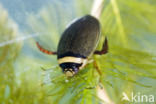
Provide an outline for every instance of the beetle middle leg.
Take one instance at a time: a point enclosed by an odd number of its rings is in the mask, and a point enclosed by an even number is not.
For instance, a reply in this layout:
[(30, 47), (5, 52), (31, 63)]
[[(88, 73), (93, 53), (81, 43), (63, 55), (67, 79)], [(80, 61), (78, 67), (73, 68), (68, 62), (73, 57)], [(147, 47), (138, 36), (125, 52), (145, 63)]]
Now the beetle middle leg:
[(108, 53), (108, 44), (107, 37), (106, 37), (102, 47), (102, 50), (98, 51), (100, 50), (97, 50), (93, 53), (99, 55), (100, 55)]
[(37, 41), (36, 44), (40, 51), (46, 54), (51, 55), (57, 55), (57, 52), (50, 51), (45, 49), (41, 46), (40, 45)]
[(96, 70), (100, 77), (99, 80), (99, 86), (102, 90), (103, 89), (102, 84), (101, 86), (102, 80), (102, 73), (97, 64), (95, 60), (93, 64)]
[(102, 73), (97, 64), (95, 60), (94, 63), (93, 63), (96, 70), (101, 77), (102, 75)]

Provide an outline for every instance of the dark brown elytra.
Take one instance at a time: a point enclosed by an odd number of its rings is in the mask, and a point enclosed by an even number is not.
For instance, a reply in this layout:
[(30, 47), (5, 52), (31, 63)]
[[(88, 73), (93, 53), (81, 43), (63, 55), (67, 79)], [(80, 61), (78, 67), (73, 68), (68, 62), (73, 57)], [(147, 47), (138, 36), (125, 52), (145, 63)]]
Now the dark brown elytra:
[(88, 15), (79, 19), (68, 27), (64, 32), (60, 40), (58, 47), (57, 53), (59, 58), (64, 54), (71, 53), (78, 54), (82, 56), (87, 57), (91, 55), (96, 48), (97, 45), (100, 37), (100, 25), (97, 19), (89, 15)]

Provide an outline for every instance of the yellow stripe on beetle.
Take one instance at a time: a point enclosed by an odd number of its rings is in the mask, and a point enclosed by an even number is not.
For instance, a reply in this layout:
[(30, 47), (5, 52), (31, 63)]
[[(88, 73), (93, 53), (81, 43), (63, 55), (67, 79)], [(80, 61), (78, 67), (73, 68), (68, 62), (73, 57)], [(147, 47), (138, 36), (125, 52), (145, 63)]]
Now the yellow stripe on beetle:
[(75, 57), (69, 56), (68, 56), (58, 59), (58, 62), (59, 64), (66, 63), (68, 62), (81, 64), (82, 63), (83, 65), (84, 61), (88, 60), (87, 59)]

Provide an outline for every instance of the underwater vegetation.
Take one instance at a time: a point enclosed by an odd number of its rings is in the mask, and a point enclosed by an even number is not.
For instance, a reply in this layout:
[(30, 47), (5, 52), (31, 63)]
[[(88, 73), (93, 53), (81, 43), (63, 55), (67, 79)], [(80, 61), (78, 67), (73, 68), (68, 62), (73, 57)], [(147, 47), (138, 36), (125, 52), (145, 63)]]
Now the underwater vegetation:
[[(97, 104), (101, 103), (120, 104), (124, 104), (131, 103), (128, 101), (122, 101), (123, 93), (130, 97), (132, 92), (139, 95), (153, 95), (156, 103), (156, 95), (155, 91), (156, 87), (156, 23), (155, 19), (156, 17), (156, 4), (155, 0), (103, 0), (102, 4), (102, 10), (100, 14), (99, 20), (101, 24), (101, 38), (99, 43), (97, 49), (101, 49), (101, 48), (106, 36), (108, 37), (109, 50), (108, 54), (100, 56), (96, 55), (92, 57), (94, 61), (89, 64), (75, 76), (69, 79), (64, 75), (58, 65), (56, 56), (48, 55), (41, 53), (37, 48), (35, 42), (38, 42), (47, 49), (55, 51), (62, 33), (65, 29), (68, 23), (74, 19), (90, 13), (95, 2), (92, 0), (71, 0), (73, 1), (66, 0), (69, 4), (55, 0), (53, 3), (50, 3), (45, 6), (39, 8), (38, 12), (28, 13), (23, 21), (28, 25), (24, 28), (11, 17), (5, 6), (1, 5), (0, 8), (0, 103), (3, 104), (74, 104)], [(101, 93), (107, 94), (104, 98)], [(149, 103), (144, 98), (144, 103)], [(100, 69), (99, 73), (96, 69)]]

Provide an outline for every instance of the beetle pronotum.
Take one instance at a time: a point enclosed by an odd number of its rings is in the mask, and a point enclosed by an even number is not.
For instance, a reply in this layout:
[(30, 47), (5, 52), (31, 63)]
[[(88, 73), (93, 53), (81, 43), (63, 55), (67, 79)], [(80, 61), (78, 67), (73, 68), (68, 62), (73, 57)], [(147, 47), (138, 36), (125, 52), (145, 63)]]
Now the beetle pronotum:
[(89, 57), (91, 57), (91, 55), (96, 54), (100, 55), (105, 54), (109, 51), (108, 50), (107, 38), (106, 38), (101, 51), (99, 51), (95, 50), (99, 41), (100, 35), (100, 24), (98, 20), (94, 17), (89, 15), (87, 15), (75, 21), (70, 25), (69, 25), (63, 33), (58, 45), (57, 52), (55, 52), (49, 51), (43, 48), (37, 43), (38, 48), (44, 53), (52, 55), (57, 55), (58, 62), (63, 71), (66, 75), (67, 76), (72, 76), (74, 75), (81, 69), (85, 66), (87, 62)]

